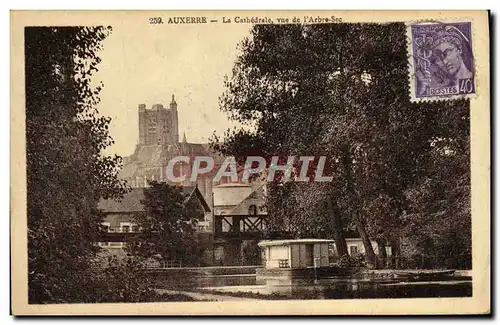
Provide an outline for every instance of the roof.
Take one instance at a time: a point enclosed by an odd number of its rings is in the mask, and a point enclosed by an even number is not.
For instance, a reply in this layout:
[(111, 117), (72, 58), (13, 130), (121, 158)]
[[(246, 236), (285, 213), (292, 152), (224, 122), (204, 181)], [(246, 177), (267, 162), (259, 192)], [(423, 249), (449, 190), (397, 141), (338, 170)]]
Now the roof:
[(252, 187), (248, 184), (246, 183), (225, 183), (220, 185), (214, 186), (214, 188), (218, 188), (233, 187)]
[(359, 237), (352, 237), (348, 238), (345, 238), (346, 241), (359, 241), (363, 240)]
[(213, 201), (214, 207), (218, 207), (237, 206), (251, 194), (254, 190), (250, 185), (246, 184), (237, 184), (233, 185), (226, 184), (213, 187)]
[(289, 239), (287, 240), (276, 240), (262, 241), (258, 243), (259, 248), (260, 247), (279, 246), (283, 246), (291, 244), (306, 244), (327, 243), (331, 243), (335, 242), (333, 240), (323, 239)]
[[(264, 190), (265, 183), (255, 186), (245, 183), (227, 183), (213, 187), (213, 203), (215, 209), (224, 209), (223, 214), (246, 214), (248, 211), (242, 212), (242, 211), (252, 205), (257, 205), (260, 209), (264, 208), (263, 204), (265, 199)], [(228, 208), (230, 208), (231, 212), (227, 212)], [(221, 214), (220, 211), (215, 214)]]
[[(98, 204), (99, 209), (106, 213), (126, 213), (144, 211), (144, 207), (141, 201), (144, 197), (144, 188), (133, 188), (130, 192), (126, 193), (121, 200), (115, 200), (111, 199), (101, 200)], [(206, 212), (210, 212), (210, 209), (202, 194), (196, 186), (183, 186), (182, 189), (186, 196), (185, 202), (189, 201), (193, 196), (196, 196)]]
[[(204, 197), (197, 186), (185, 186), (182, 188), (186, 189), (186, 192), (187, 193), (189, 193), (184, 202), (187, 203), (194, 195), (198, 198), (200, 205), (201, 203), (203, 207), (205, 211), (206, 212), (211, 212), (211, 210), (209, 206)], [(192, 189), (191, 191), (187, 190), (187, 189)]]
[(264, 201), (263, 186), (266, 184), (263, 184), (256, 188), (252, 186), (252, 192), (244, 199), (237, 205), (233, 207), (233, 210), (228, 214), (238, 214), (238, 211), (239, 212), (246, 215), (247, 211), (243, 212), (242, 213), (242, 208), (246, 209), (247, 206), (256, 205), (264, 213), (262, 214), (267, 214), (267, 212), (265, 212), (265, 205), (263, 205)]
[(213, 151), (208, 143), (192, 143), (182, 142), (180, 143), (161, 145), (137, 145), (134, 153), (130, 156), (124, 158), (125, 163), (119, 174), (122, 179), (140, 177), (144, 176), (144, 169), (153, 168), (159, 168), (162, 166), (166, 166), (171, 159), (177, 156), (187, 156), (191, 157), (198, 156), (208, 156), (213, 158), (216, 165), (221, 165), (225, 158)]
[(101, 200), (98, 204), (98, 208), (104, 212), (110, 213), (119, 212), (132, 212), (143, 211), (143, 206), (141, 202), (144, 196), (143, 192), (143, 188), (134, 188), (129, 192), (124, 195), (122, 199), (118, 200), (111, 199)]
[(150, 166), (160, 166), (164, 163), (165, 155), (162, 145), (142, 145), (137, 147), (134, 153), (134, 160), (142, 164)]
[(128, 162), (130, 163), (126, 163), (119, 172), (120, 177), (123, 178), (131, 178), (137, 175), (138, 167), (139, 167), (137, 162)]

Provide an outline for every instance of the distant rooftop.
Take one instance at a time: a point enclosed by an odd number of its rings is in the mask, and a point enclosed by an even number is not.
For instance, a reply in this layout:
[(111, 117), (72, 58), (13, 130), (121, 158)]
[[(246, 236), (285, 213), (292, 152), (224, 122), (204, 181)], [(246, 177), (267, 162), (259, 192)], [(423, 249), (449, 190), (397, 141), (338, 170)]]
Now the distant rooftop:
[[(126, 213), (144, 211), (144, 207), (141, 202), (144, 198), (144, 188), (134, 188), (129, 192), (125, 194), (122, 199), (117, 200), (111, 199), (101, 200), (98, 204), (98, 208), (102, 211), (106, 213)], [(182, 191), (185, 196), (188, 197), (193, 193), (196, 187), (192, 186), (182, 186)], [(202, 202), (202, 204), (206, 205), (206, 202)]]
[(219, 188), (228, 187), (247, 187), (251, 188), (251, 185), (246, 183), (227, 183), (223, 184), (215, 186), (215, 187)]
[(293, 244), (306, 244), (327, 243), (331, 243), (335, 242), (333, 240), (323, 239), (288, 239), (286, 240), (273, 240), (263, 241), (259, 242), (258, 246), (260, 247), (277, 246), (283, 246)]

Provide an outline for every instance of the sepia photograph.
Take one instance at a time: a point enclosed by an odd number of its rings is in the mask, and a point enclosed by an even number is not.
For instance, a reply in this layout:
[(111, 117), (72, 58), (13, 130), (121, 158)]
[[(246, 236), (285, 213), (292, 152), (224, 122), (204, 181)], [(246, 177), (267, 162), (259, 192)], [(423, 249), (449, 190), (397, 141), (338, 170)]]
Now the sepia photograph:
[[(12, 152), (11, 157), (12, 287), (14, 314), (248, 314), (364, 314), (489, 313), (489, 162), (489, 36), (487, 11), (451, 12), (202, 12), (146, 11), (87, 12), (11, 11)], [(139, 310), (139, 306), (170, 306)], [(71, 309), (76, 304), (92, 309)]]

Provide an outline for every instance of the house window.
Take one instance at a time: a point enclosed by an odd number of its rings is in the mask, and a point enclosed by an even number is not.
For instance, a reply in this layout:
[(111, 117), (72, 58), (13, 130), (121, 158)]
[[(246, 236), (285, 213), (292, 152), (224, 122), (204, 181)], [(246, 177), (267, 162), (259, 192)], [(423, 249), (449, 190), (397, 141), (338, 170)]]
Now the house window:
[(289, 268), (289, 260), (287, 259), (280, 259), (278, 263), (279, 263), (279, 268)]
[(133, 232), (133, 226), (138, 227), (130, 222), (120, 222), (120, 232), (127, 233)]
[(351, 256), (355, 256), (358, 255), (358, 247), (356, 246), (351, 246), (349, 247), (350, 253)]
[(102, 226), (102, 230), (105, 232), (110, 232), (110, 223), (106, 222), (104, 222), (100, 225)]
[(250, 205), (249, 207), (248, 214), (251, 215), (257, 215), (257, 209), (256, 205)]

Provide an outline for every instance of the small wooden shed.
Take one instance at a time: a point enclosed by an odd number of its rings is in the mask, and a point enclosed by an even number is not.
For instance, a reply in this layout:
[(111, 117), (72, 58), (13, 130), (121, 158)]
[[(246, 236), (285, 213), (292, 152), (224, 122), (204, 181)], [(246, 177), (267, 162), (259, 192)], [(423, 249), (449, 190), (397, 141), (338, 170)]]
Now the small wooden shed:
[(258, 246), (263, 250), (263, 261), (265, 269), (287, 268), (291, 269), (295, 269), (315, 267), (325, 267), (329, 266), (329, 244), (334, 242), (333, 240), (319, 239), (291, 239), (289, 240), (268, 240), (259, 242)]

